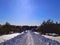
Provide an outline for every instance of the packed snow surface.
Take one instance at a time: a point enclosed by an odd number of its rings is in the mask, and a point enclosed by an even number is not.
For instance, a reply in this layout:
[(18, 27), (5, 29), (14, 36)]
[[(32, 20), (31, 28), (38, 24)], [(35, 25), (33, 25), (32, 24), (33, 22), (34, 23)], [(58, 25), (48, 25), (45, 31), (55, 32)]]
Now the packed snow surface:
[(60, 45), (60, 43), (54, 40), (49, 39), (44, 37), (45, 36), (41, 36), (40, 34), (35, 33), (31, 31), (28, 31), (15, 37), (11, 39), (4, 42), (0, 43), (0, 45)]

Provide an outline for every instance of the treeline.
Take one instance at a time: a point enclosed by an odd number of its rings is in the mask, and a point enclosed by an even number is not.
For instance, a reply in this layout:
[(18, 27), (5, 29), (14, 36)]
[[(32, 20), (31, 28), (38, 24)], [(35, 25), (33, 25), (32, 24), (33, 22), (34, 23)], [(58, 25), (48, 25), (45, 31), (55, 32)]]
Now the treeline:
[(21, 26), (11, 25), (10, 23), (6, 22), (6, 24), (2, 25), (0, 23), (0, 35), (6, 34), (17, 33), (17, 32), (20, 33), (27, 30), (35, 30), (36, 27), (37, 29), (37, 26), (30, 26), (24, 25), (26, 26)]
[(42, 34), (51, 33), (55, 33), (60, 35), (60, 23), (56, 22), (53, 21), (49, 19), (50, 20), (44, 21), (43, 22), (40, 26), (30, 26), (24, 25), (26, 26), (21, 26), (11, 25), (10, 23), (6, 22), (6, 24), (2, 25), (0, 23), (0, 35), (13, 33), (20, 32), (18, 33), (28, 30), (32, 30), (33, 31), (40, 32)]
[(45, 21), (38, 27), (37, 31), (43, 34), (50, 33), (55, 33), (60, 35), (60, 23), (56, 22), (53, 22), (53, 21), (49, 19), (50, 20)]

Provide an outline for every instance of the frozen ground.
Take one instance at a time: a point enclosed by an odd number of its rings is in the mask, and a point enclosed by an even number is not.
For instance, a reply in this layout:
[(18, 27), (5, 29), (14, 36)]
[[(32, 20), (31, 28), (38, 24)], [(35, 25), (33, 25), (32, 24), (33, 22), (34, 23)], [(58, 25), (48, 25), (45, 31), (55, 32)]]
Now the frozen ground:
[(0, 43), (0, 45), (60, 45), (60, 43), (54, 40), (49, 39), (44, 37), (45, 36), (42, 36), (39, 34), (35, 32), (36, 33), (30, 32), (32, 31), (27, 31), (27, 32), (20, 34), (19, 34), (13, 38), (4, 42)]

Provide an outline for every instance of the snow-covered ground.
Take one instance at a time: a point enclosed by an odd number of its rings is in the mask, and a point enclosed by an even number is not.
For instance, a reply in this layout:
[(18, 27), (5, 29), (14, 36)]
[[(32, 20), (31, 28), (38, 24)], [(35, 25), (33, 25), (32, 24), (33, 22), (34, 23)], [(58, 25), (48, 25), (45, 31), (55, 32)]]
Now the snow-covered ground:
[[(55, 40), (59, 42), (60, 42), (60, 36), (58, 36), (54, 37), (54, 36), (42, 35), (43, 36), (50, 39)], [(39, 34), (40, 33), (34, 32), (35, 34)]]
[(59, 42), (60, 42), (60, 36), (56, 36), (56, 37), (45, 35), (41, 35), (43, 36), (50, 39), (55, 40)]
[(13, 38), (24, 33), (24, 32), (20, 33), (17, 33), (5, 35), (0, 36), (0, 43), (3, 42), (4, 42)]
[(4, 42), (0, 43), (0, 45), (60, 45), (60, 43), (54, 40), (49, 39), (43, 36), (38, 33), (34, 32), (34, 33), (30, 31), (26, 31), (28, 32), (23, 32), (22, 34), (18, 34), (13, 38)]
[(12, 34), (4, 35), (0, 36), (0, 43), (11, 39), (17, 36), (18, 34), (19, 36), (19, 33), (16, 33)]

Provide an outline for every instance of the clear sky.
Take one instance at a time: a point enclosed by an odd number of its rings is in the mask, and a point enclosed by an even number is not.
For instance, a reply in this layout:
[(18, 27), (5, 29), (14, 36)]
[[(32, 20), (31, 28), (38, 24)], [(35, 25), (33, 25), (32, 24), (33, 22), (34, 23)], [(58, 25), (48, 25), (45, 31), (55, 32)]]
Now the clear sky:
[(60, 19), (60, 0), (0, 0), (0, 24), (4, 24), (5, 22), (9, 22), (10, 24), (17, 25), (37, 25), (41, 24), (44, 20), (52, 19), (54, 21), (58, 21), (59, 23)]

